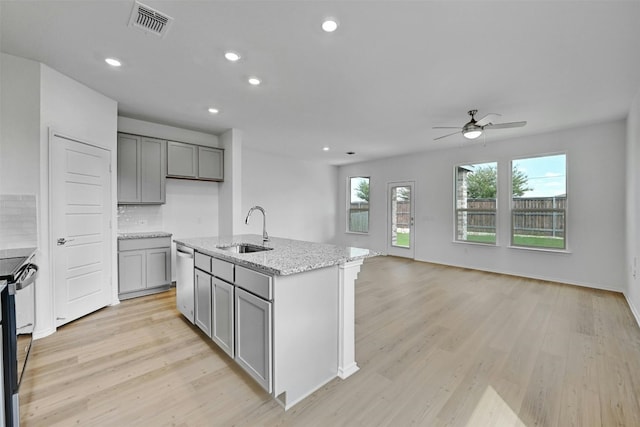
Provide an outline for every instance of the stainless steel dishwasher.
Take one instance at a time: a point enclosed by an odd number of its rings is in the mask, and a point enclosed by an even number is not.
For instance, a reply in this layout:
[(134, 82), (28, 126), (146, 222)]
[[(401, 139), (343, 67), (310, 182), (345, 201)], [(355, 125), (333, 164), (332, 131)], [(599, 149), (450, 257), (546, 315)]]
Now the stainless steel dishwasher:
[(194, 323), (194, 250), (183, 245), (177, 245), (176, 249), (177, 267), (176, 290), (176, 302), (178, 310), (192, 323)]

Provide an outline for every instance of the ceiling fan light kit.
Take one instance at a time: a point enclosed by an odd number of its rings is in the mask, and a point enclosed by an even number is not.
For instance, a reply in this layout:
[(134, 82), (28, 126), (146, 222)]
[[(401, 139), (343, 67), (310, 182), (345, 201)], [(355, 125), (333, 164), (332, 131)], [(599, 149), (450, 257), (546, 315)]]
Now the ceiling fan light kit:
[[(491, 113), (476, 121), (475, 114), (477, 114), (477, 110), (469, 110), (468, 113), (471, 117), (470, 121), (460, 128), (452, 127), (433, 127), (433, 129), (459, 129), (464, 137), (471, 140), (476, 139), (482, 135), (485, 129), (500, 129), (520, 127), (525, 126), (527, 122), (526, 121), (505, 123), (492, 123), (492, 116), (500, 116), (499, 114)], [(442, 139), (460, 133), (457, 131), (446, 135), (435, 138), (434, 140)]]

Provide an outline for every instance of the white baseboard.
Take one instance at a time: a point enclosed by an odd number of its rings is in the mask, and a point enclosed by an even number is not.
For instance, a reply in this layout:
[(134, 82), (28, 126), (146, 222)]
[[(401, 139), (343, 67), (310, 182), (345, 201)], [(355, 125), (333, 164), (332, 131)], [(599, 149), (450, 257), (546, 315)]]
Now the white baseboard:
[(630, 300), (625, 292), (623, 292), (623, 294), (629, 306), (638, 326), (640, 327), (640, 313), (633, 304), (631, 300)]

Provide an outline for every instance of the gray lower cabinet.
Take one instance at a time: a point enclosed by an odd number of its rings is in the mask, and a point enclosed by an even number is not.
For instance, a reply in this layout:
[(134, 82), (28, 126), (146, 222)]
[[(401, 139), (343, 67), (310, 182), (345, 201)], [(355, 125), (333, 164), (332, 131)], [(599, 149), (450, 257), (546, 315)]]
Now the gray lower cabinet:
[(168, 141), (167, 146), (167, 176), (173, 178), (184, 178), (197, 180), (224, 181), (224, 150), (217, 148), (201, 146), (173, 141)]
[(272, 319), (273, 277), (220, 259), (217, 259), (195, 251), (195, 324), (259, 383), (268, 392), (272, 392), (272, 356)]
[(126, 299), (168, 290), (171, 283), (171, 260), (170, 237), (160, 238), (126, 239), (118, 241), (118, 271), (119, 299)]
[(135, 135), (119, 133), (117, 146), (118, 154), (117, 172), (118, 204), (165, 204), (165, 197), (167, 150), (167, 141)]
[(211, 337), (232, 359), (235, 355), (234, 346), (234, 286), (213, 276), (212, 281), (212, 332)]
[(212, 286), (212, 276), (196, 268), (194, 277), (195, 281), (194, 282), (195, 287), (194, 292), (195, 303), (194, 308), (195, 323), (207, 336), (211, 337), (212, 305), (211, 284)]
[(236, 362), (246, 371), (267, 391), (271, 394), (272, 388), (272, 303), (262, 299), (238, 287), (235, 291)]

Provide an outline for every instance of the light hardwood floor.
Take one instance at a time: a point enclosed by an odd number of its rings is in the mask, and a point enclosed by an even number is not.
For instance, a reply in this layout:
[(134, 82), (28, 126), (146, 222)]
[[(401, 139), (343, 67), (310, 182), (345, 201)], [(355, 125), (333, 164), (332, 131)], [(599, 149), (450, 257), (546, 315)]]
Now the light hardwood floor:
[(614, 293), (380, 256), (366, 261), (356, 284), (356, 357), (361, 370), (348, 379), (334, 380), (286, 413), (220, 350), (176, 312), (174, 292), (125, 301), (62, 327), (52, 336), (36, 341), (21, 393), (21, 415), (24, 426), (78, 425), (83, 426), (277, 426), (411, 426), (640, 426), (640, 332), (622, 295)]

